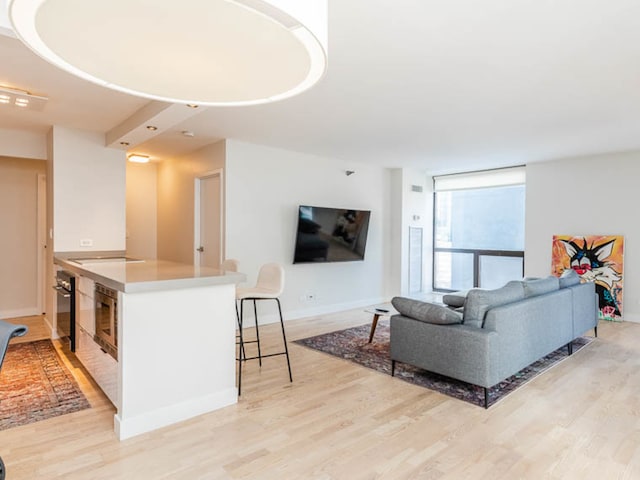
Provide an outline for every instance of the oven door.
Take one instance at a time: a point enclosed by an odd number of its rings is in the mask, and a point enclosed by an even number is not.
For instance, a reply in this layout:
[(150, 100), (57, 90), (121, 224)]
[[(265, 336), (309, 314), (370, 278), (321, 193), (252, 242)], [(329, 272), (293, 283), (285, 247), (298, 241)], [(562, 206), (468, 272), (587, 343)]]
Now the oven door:
[(68, 337), (69, 341), (69, 347), (72, 352), (75, 352), (75, 279), (72, 277), (68, 280), (69, 290), (59, 285), (53, 287), (57, 293), (56, 322), (56, 329), (59, 337), (62, 338)]
[(67, 290), (61, 287), (56, 287), (57, 295), (57, 312), (56, 317), (57, 323), (56, 325), (59, 337), (70, 337), (71, 329), (71, 293)]
[(97, 291), (95, 293), (95, 337), (97, 342), (109, 353), (115, 358), (117, 358), (117, 312), (116, 314), (117, 303), (116, 299)]

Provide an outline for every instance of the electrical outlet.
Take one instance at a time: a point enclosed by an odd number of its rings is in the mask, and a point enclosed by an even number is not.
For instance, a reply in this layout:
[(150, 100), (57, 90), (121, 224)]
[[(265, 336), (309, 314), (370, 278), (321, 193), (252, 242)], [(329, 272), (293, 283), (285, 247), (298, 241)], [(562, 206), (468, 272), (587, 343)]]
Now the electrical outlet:
[(93, 240), (91, 239), (81, 239), (80, 242), (80, 247), (92, 247), (93, 245)]

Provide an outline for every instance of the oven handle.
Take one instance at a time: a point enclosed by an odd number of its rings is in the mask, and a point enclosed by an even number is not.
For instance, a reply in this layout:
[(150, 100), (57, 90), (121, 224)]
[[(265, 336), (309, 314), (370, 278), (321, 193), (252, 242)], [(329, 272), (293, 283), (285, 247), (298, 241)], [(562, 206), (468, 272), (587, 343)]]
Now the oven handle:
[(67, 290), (60, 286), (53, 286), (51, 287), (59, 293), (63, 298), (70, 298), (72, 294), (68, 293), (61, 293), (64, 292), (68, 292)]

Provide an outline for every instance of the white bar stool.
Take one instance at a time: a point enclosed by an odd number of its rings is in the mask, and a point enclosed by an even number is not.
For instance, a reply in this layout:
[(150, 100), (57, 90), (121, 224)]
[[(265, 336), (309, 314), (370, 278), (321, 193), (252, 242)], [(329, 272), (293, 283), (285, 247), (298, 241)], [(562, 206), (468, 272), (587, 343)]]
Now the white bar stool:
[[(252, 288), (238, 288), (236, 291), (236, 300), (240, 301), (239, 325), (240, 337), (240, 344), (238, 378), (238, 395), (241, 395), (242, 366), (243, 362), (247, 360), (258, 359), (260, 367), (262, 364), (262, 358), (282, 355), (286, 355), (289, 378), (292, 383), (292, 376), (285, 331), (280, 302), (278, 297), (282, 294), (284, 287), (284, 270), (282, 266), (276, 263), (269, 263), (261, 266), (258, 276), (256, 286)], [(260, 300), (275, 300), (278, 306), (280, 320), (285, 351), (263, 355), (261, 351), (258, 320), (256, 302)], [(256, 331), (256, 340), (252, 341), (245, 341), (243, 333), (243, 323), (244, 301), (249, 300), (253, 301), (253, 305)], [(244, 348), (244, 343), (257, 343), (258, 355), (253, 357), (247, 357)]]

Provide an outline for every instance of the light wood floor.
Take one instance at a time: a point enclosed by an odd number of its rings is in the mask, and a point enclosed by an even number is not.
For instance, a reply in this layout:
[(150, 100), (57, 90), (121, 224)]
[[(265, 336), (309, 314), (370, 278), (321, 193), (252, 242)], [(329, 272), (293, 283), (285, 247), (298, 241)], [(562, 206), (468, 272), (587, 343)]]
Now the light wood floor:
[[(563, 479), (640, 479), (640, 324), (601, 322), (597, 341), (493, 406), (488, 411), (291, 343), (294, 383), (288, 382), (284, 357), (266, 359), (261, 371), (255, 362), (246, 364), (241, 401), (237, 405), (119, 443), (112, 431), (113, 408), (76, 363), (70, 365), (94, 408), (84, 411), (0, 432), (0, 452), (7, 466), (7, 480), (72, 479), (154, 479), (350, 479)], [(290, 340), (368, 322), (371, 318), (361, 310), (286, 323)], [(277, 324), (261, 328), (262, 338), (275, 343), (280, 338)]]

